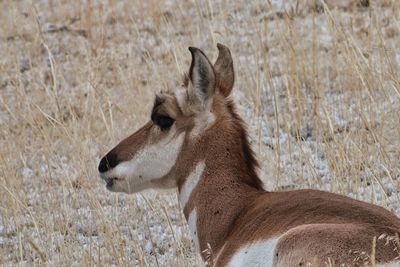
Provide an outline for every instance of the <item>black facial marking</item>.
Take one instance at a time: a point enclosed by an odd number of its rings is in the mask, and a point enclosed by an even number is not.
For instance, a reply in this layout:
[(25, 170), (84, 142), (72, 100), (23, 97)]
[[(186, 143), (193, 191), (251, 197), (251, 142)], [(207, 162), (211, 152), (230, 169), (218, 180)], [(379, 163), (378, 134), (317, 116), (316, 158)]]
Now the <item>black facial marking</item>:
[(165, 98), (158, 95), (156, 95), (156, 96), (153, 109), (157, 108), (159, 106), (165, 102)]
[(100, 173), (102, 173), (107, 171), (113, 168), (118, 165), (119, 161), (115, 153), (109, 152), (107, 155), (102, 158), (99, 164), (98, 169)]

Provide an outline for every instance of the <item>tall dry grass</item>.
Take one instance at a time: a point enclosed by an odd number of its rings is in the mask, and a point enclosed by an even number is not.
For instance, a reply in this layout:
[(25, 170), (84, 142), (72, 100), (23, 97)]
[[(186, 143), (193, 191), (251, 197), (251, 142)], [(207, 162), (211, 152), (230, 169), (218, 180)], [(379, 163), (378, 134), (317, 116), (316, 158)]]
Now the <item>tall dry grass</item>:
[(372, 1), (369, 7), (339, 1), (286, 1), (285, 9), (278, 8), (279, 1), (165, 1), (83, 1), (51, 0), (20, 1), (0, 0), (0, 263), (4, 265), (97, 266), (185, 266), (202, 265), (191, 244), (184, 218), (180, 211), (175, 192), (153, 191), (135, 195), (113, 194), (106, 191), (97, 174), (97, 164), (100, 158), (119, 141), (148, 120), (155, 91), (174, 87), (188, 67), (190, 57), (187, 46), (199, 46), (215, 60), (217, 41), (231, 47), (236, 67), (236, 83), (233, 96), (250, 128), (254, 147), (262, 166), (260, 173), (268, 190), (286, 190), (290, 188), (317, 188), (347, 195), (381, 205), (400, 214), (399, 196), (400, 166), (400, 125), (399, 30), (400, 2), (395, 0)]

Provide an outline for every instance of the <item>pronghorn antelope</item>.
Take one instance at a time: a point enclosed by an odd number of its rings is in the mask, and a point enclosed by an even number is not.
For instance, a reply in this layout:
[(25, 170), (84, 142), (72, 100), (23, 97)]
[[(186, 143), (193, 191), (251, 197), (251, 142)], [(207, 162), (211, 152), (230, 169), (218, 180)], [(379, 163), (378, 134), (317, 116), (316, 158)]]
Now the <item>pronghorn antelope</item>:
[(388, 211), (380, 207), (336, 194), (314, 190), (298, 190), (286, 192), (266, 192), (257, 174), (258, 165), (249, 143), (244, 123), (237, 114), (233, 103), (229, 96), (234, 84), (233, 62), (228, 48), (218, 43), (219, 54), (214, 66), (200, 49), (189, 47), (192, 57), (190, 69), (183, 85), (171, 91), (157, 94), (149, 122), (136, 132), (121, 142), (102, 159), (98, 168), (110, 191), (133, 193), (149, 188), (178, 188), (180, 204), (188, 223), (195, 245), (199, 252), (208, 250), (207, 254), (201, 256), (211, 266), (324, 266), (328, 264), (346, 266), (395, 264), (400, 252), (397, 251), (400, 220)]

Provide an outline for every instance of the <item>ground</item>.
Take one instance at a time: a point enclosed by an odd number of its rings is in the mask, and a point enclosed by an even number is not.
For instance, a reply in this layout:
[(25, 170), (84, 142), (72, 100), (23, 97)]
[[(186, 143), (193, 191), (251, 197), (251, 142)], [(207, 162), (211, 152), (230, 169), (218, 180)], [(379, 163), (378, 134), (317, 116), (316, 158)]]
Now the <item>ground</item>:
[(155, 92), (173, 87), (179, 83), (190, 62), (189, 46), (196, 46), (204, 50), (213, 61), (217, 55), (216, 43), (220, 42), (231, 48), (236, 70), (236, 80), (233, 97), (251, 132), (251, 140), (261, 165), (260, 174), (267, 190), (287, 190), (295, 188), (316, 188), (339, 193), (380, 205), (400, 215), (399, 189), (400, 177), (400, 50), (400, 0), (369, 1), (354, 0), (248, 1), (123, 1), (114, 0), (88, 1), (0, 0), (0, 264), (6, 266), (43, 264), (49, 266), (93, 265), (142, 266), (202, 266), (201, 260), (191, 244), (187, 226), (180, 209), (175, 191), (151, 191), (133, 195), (109, 193), (97, 174), (97, 165), (101, 157), (122, 139), (132, 133), (148, 120)]

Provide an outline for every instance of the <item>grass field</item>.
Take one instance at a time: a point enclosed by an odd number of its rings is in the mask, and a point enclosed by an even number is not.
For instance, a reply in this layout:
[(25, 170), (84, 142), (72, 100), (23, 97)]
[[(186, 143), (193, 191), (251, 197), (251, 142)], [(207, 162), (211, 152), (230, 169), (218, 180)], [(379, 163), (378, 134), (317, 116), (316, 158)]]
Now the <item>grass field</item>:
[(236, 82), (233, 96), (252, 133), (252, 143), (262, 167), (260, 173), (267, 190), (286, 190), (294, 188), (316, 188), (339, 193), (381, 205), (400, 215), (400, 68), (400, 0), (369, 1), (332, 0), (324, 2), (311, 0), (297, 1), (221, 1), (132, 1), (2, 0), (0, 4), (0, 264), (7, 266), (72, 266), (203, 266), (192, 246), (185, 219), (180, 210), (175, 191), (151, 191), (133, 195), (109, 193), (97, 174), (97, 165), (101, 157), (122, 139), (132, 133), (149, 119), (155, 92), (172, 87), (179, 83), (190, 62), (189, 45), (203, 49), (214, 61), (217, 55), (216, 42), (230, 46), (236, 67)]

